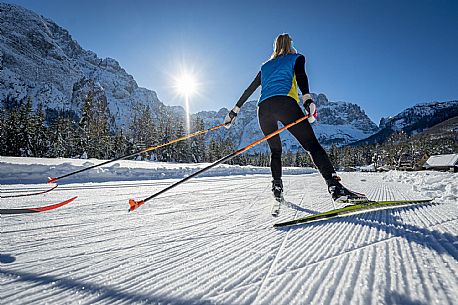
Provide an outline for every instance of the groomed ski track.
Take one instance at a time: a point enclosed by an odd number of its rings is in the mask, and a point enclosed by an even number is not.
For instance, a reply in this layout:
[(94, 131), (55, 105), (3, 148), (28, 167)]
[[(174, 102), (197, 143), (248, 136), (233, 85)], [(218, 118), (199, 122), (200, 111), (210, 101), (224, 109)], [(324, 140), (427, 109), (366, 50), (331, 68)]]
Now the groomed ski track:
[[(177, 180), (115, 182), (62, 185), (51, 193), (41, 197), (43, 201), (78, 196), (76, 201), (56, 211), (31, 215), (1, 217), (0, 282), (0, 296), (3, 304), (307, 304), (458, 304), (458, 210), (456, 202), (443, 202), (376, 211), (281, 229), (272, 228), (273, 223), (328, 210), (334, 207), (318, 174), (284, 176), (285, 199), (291, 203), (289, 208), (282, 206), (280, 217), (271, 217), (270, 179), (268, 175), (256, 175), (198, 178), (178, 187), (173, 191), (149, 202), (133, 213), (128, 213), (128, 198), (142, 199)], [(423, 199), (409, 184), (383, 180), (380, 173), (348, 173), (342, 175), (346, 186), (364, 192), (373, 200)], [(2, 200), (2, 207), (27, 206), (36, 202), (37, 197), (26, 197), (11, 201)], [(26, 185), (8, 185), (8, 189), (31, 188)]]

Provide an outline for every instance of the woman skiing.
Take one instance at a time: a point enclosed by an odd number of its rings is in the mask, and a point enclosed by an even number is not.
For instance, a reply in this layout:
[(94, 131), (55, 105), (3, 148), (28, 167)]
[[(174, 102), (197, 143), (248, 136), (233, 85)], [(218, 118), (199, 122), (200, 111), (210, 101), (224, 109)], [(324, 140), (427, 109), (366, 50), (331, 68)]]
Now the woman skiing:
[[(297, 86), (302, 93), (302, 100), (309, 118), (288, 129), (299, 142), (310, 154), (314, 163), (318, 168), (328, 186), (328, 190), (334, 201), (339, 202), (364, 201), (368, 199), (363, 195), (350, 191), (342, 185), (325, 151), (317, 140), (310, 124), (315, 120), (317, 115), (316, 108), (309, 91), (308, 79), (305, 69), (305, 57), (294, 50), (292, 38), (286, 33), (280, 35), (275, 39), (273, 52), (270, 59), (264, 63), (255, 78), (240, 98), (233, 109), (227, 114), (224, 121), (226, 129), (230, 127), (234, 121), (242, 106), (258, 87), (261, 86), (261, 95), (258, 102), (258, 114), (259, 124), (264, 135), (268, 135), (278, 129), (278, 121), (286, 125), (304, 116), (303, 112), (299, 105), (300, 101)], [(282, 148), (280, 136), (276, 135), (267, 141), (271, 152), (272, 191), (278, 201), (283, 200), (282, 168), (281, 161)]]

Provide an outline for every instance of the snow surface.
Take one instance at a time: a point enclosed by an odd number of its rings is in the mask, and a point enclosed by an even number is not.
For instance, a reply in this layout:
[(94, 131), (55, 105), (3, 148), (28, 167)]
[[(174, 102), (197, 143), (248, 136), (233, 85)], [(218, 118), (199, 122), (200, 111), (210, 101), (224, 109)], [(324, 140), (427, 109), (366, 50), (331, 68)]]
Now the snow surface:
[[(55, 211), (31, 215), (6, 215), (1, 218), (0, 293), (3, 304), (260, 304), (455, 304), (458, 297), (458, 243), (457, 174), (432, 172), (341, 173), (344, 184), (377, 200), (436, 198), (434, 203), (374, 211), (283, 229), (272, 228), (273, 223), (299, 217), (334, 208), (322, 179), (317, 173), (284, 176), (285, 197), (288, 202), (277, 219), (271, 218), (270, 175), (232, 175), (229, 170), (226, 176), (196, 178), (147, 203), (135, 212), (128, 213), (128, 198), (142, 199), (178, 180), (173, 179), (64, 184), (46, 195), (0, 200), (2, 207), (24, 207), (56, 202), (78, 195), (77, 201)], [(2, 195), (40, 189), (46, 185), (22, 184), (2, 184)], [(22, 162), (38, 168), (37, 162), (51, 167), (53, 161), (29, 159)], [(21, 162), (9, 160), (12, 172), (15, 164), (22, 172)], [(54, 160), (57, 165), (63, 160)]]
[(439, 202), (458, 203), (458, 174), (449, 172), (442, 172), (428, 171), (416, 172), (392, 171), (385, 174), (384, 181), (406, 183), (412, 186), (412, 189), (422, 195), (428, 198), (434, 199)]

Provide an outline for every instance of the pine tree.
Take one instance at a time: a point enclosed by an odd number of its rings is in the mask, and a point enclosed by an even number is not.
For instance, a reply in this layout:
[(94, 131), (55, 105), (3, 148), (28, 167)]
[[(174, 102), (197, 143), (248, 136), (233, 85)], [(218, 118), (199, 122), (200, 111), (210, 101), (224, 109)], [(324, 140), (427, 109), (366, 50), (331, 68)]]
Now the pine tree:
[(77, 135), (77, 141), (78, 153), (80, 156), (87, 155), (89, 150), (92, 150), (92, 145), (90, 137), (90, 129), (93, 121), (92, 114), (92, 103), (93, 101), (92, 94), (88, 94), (83, 103), (82, 110), (81, 118), (79, 122), (79, 131)]
[(213, 162), (221, 158), (221, 155), (219, 151), (219, 146), (217, 142), (214, 138), (212, 138), (208, 146), (208, 151), (206, 155), (207, 157), (207, 162)]
[(16, 136), (18, 132), (17, 128), (18, 124), (18, 109), (10, 109), (5, 111), (3, 123), (4, 128), (3, 131), (3, 143), (4, 147), (2, 147), (4, 155), (11, 156), (20, 156), (20, 149), (19, 151), (20, 144), (16, 140)]
[(121, 128), (120, 130), (118, 130), (113, 138), (113, 145), (114, 149), (113, 154), (110, 158), (115, 158), (128, 154), (132, 152), (133, 148), (131, 144), (123, 132)]
[[(167, 109), (159, 109), (157, 114), (156, 127), (156, 132), (157, 136), (155, 138), (158, 144), (166, 143), (173, 139), (171, 137), (172, 125), (171, 120)], [(156, 159), (159, 161), (168, 161), (172, 158), (170, 152), (172, 147), (168, 146), (167, 147), (161, 148), (154, 151), (156, 155)]]
[[(203, 137), (202, 135), (191, 138), (190, 150), (191, 162), (199, 163), (204, 161), (206, 158), (205, 140), (204, 136)], [(192, 128), (192, 132), (195, 132), (200, 131), (205, 129), (204, 123), (202, 119), (201, 119), (197, 117), (193, 120)]]
[(331, 162), (334, 166), (334, 167), (338, 167), (340, 164), (339, 156), (339, 152), (337, 147), (336, 144), (333, 143), (330, 149), (329, 154), (329, 158)]
[(50, 139), (51, 144), (49, 148), (49, 157), (72, 157), (79, 153), (75, 149), (76, 145), (77, 146), (75, 134), (77, 130), (73, 127), (73, 123), (70, 118), (60, 116), (56, 121), (52, 123), (49, 133)]
[(284, 166), (291, 166), (295, 163), (294, 161), (294, 157), (291, 150), (289, 150), (285, 153), (287, 154), (283, 154), (282, 159), (283, 159), (282, 162)]
[[(156, 128), (154, 125), (151, 113), (149, 106), (146, 106), (142, 113), (140, 115), (138, 120), (135, 124), (134, 128), (136, 136), (135, 143), (137, 143), (139, 149), (144, 149), (158, 144), (156, 132)], [(149, 159), (154, 152), (146, 152), (143, 157), (145, 159)]]
[(82, 111), (82, 115), (79, 124), (80, 129), (79, 138), (79, 143), (81, 148), (80, 153), (89, 157), (105, 159), (109, 158), (112, 152), (112, 146), (109, 123), (110, 116), (105, 96), (102, 96), (97, 99), (94, 99), (93, 93), (89, 92), (83, 104)]
[[(173, 145), (172, 161), (181, 163), (190, 161), (189, 156), (190, 158), (189, 147), (189, 143), (187, 140), (183, 140), (178, 142)], [(181, 120), (177, 119), (176, 122), (174, 134), (174, 139), (179, 138), (185, 136), (184, 122)]]
[(304, 165), (304, 161), (303, 154), (299, 151), (301, 150), (297, 150), (294, 158), (295, 160), (294, 166), (299, 167), (303, 167)]
[(18, 115), (17, 127), (15, 129), (15, 136), (14, 138), (18, 145), (19, 152), (19, 156), (27, 157), (32, 155), (31, 146), (32, 136), (34, 132), (34, 127), (35, 127), (32, 123), (32, 101), (29, 96), (24, 103), (23, 101), (19, 108)]
[[(231, 153), (236, 150), (236, 147), (234, 143), (231, 138), (227, 138), (222, 141), (221, 142), (219, 146), (220, 155), (218, 159), (223, 157)], [(229, 164), (236, 164), (237, 159), (233, 159), (229, 161)]]
[(48, 153), (49, 142), (48, 139), (48, 131), (45, 125), (45, 115), (42, 104), (40, 103), (37, 108), (34, 114), (30, 117), (31, 133), (29, 136), (29, 148), (33, 156), (38, 157), (45, 157)]
[(112, 151), (112, 143), (110, 133), (110, 127), (109, 125), (110, 115), (107, 102), (105, 96), (101, 96), (96, 102), (96, 114), (92, 136), (94, 140), (95, 144), (95, 154), (97, 158), (105, 159), (109, 159), (111, 155)]

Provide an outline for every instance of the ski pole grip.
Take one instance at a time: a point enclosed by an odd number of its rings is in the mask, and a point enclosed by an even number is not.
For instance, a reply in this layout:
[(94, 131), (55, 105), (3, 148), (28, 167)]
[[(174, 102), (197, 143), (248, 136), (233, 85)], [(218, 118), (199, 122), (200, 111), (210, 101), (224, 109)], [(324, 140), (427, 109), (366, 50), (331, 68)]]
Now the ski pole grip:
[(137, 200), (131, 199), (129, 201), (130, 209), (129, 207), (129, 212), (132, 212), (133, 211), (145, 203), (145, 201), (143, 200), (135, 201)]

